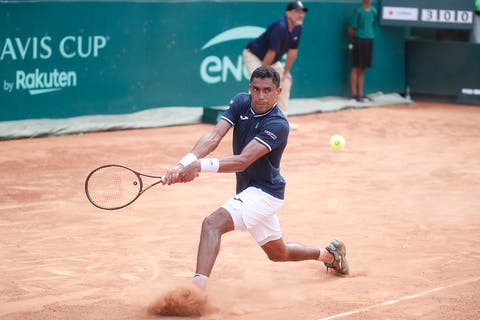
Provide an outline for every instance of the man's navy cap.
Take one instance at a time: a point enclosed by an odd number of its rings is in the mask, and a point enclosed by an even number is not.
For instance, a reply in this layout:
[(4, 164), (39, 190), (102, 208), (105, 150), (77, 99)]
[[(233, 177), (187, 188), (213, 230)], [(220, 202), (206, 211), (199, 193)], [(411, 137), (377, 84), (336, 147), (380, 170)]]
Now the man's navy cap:
[(304, 7), (303, 3), (300, 1), (292, 1), (294, 2), (290, 2), (287, 6), (286, 11), (294, 10), (299, 9), (305, 11), (303, 12), (308, 12), (308, 8)]

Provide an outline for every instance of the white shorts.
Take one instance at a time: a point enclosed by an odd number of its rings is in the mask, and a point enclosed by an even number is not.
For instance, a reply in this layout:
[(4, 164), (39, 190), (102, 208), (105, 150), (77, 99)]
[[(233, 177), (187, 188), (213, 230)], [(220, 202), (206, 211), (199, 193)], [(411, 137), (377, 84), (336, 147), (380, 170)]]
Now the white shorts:
[(258, 188), (253, 187), (249, 187), (232, 198), (222, 205), (230, 214), (234, 223), (234, 229), (243, 231), (248, 230), (257, 243), (261, 246), (270, 241), (282, 238), (279, 220), (277, 214), (278, 210), (283, 206), (284, 200), (276, 198)]

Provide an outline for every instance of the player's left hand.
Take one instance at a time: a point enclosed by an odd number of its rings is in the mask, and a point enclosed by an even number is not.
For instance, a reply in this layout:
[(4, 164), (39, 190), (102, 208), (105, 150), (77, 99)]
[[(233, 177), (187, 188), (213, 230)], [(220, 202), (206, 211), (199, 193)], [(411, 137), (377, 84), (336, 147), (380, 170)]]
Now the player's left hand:
[(179, 182), (179, 174), (182, 169), (183, 169), (183, 165), (179, 164), (176, 165), (170, 169), (169, 169), (165, 175), (165, 178), (163, 182), (164, 186), (165, 184), (170, 185)]
[(195, 161), (180, 170), (178, 177), (178, 182), (182, 182), (184, 183), (189, 182), (193, 180), (197, 177), (199, 176), (200, 168), (200, 163), (199, 161)]

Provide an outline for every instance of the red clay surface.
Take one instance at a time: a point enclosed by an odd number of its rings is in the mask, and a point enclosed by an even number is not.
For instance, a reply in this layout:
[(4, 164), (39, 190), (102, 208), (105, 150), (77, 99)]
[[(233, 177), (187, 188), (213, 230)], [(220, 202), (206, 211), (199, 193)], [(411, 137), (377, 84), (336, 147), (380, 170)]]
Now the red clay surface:
[[(352, 275), (344, 278), (325, 273), (323, 265), (316, 261), (280, 263), (270, 262), (248, 233), (234, 232), (226, 235), (209, 285), (209, 299), (219, 310), (201, 319), (479, 319), (480, 305), (480, 108), (428, 103), (365, 109), (291, 117), (301, 128), (291, 133), (282, 168), (287, 184), (286, 203), (280, 214), (285, 240), (325, 247), (335, 236), (345, 240)], [(195, 266), (196, 251), (202, 219), (234, 193), (234, 175), (206, 173), (192, 183), (170, 186), (155, 186), (128, 208), (112, 213), (92, 207), (84, 195), (84, 178), (94, 168), (105, 163), (121, 163), (147, 173), (161, 174), (187, 152), (200, 135), (212, 127), (207, 124), (7, 141), (0, 142), (0, 186), (0, 319), (157, 319), (144, 311), (147, 305), (168, 290), (189, 283)], [(328, 144), (329, 136), (338, 133), (346, 137), (347, 145), (343, 151), (333, 151)], [(213, 155), (230, 154), (230, 136)]]

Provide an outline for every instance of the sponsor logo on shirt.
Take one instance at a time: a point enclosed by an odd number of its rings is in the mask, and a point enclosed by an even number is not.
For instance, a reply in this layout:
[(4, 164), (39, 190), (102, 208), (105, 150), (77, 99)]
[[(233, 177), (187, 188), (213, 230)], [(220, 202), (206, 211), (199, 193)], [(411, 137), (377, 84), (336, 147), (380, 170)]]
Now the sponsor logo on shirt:
[(264, 133), (265, 133), (274, 140), (278, 139), (277, 138), (277, 136), (273, 133), (271, 131), (265, 130)]

